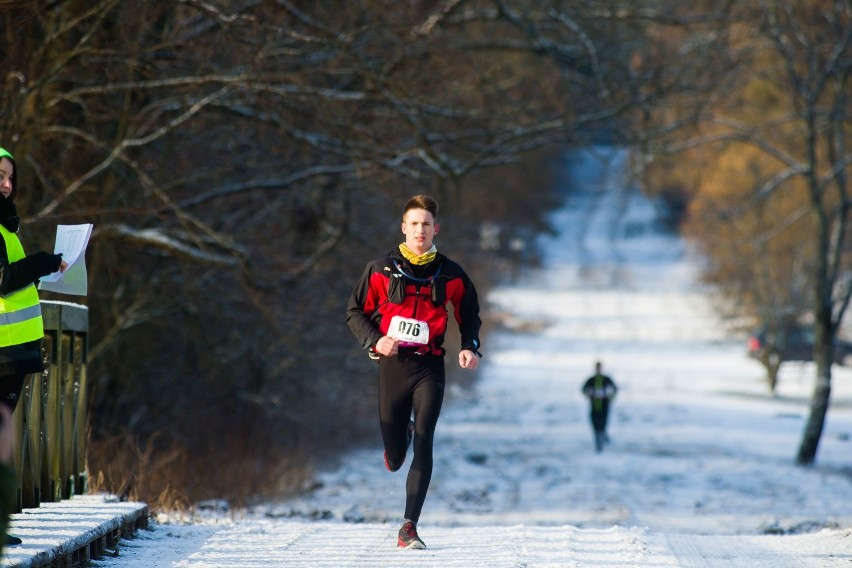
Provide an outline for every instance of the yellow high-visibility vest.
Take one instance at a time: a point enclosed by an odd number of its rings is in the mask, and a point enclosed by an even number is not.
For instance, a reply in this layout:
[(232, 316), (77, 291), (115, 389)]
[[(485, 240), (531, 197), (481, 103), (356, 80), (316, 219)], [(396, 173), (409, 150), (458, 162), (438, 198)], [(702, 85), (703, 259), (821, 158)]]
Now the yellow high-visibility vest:
[[(35, 284), (30, 284), (21, 289), (5, 295), (0, 295), (0, 347), (20, 344), (39, 339), (44, 336), (42, 314), (37, 290)], [(9, 263), (25, 258), (25, 253), (22, 245), (16, 234), (10, 232), (0, 224), (0, 234), (3, 238)]]

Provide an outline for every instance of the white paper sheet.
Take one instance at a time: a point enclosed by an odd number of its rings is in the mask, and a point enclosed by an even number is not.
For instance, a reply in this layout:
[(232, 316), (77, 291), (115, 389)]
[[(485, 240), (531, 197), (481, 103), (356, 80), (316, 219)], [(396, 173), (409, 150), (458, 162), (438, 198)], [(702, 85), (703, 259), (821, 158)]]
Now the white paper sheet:
[(66, 294), (83, 296), (87, 295), (87, 273), (85, 263), (85, 253), (93, 227), (93, 224), (80, 224), (78, 225), (58, 225), (54, 253), (62, 253), (63, 260), (69, 265), (65, 272), (56, 272), (41, 278), (38, 289)]

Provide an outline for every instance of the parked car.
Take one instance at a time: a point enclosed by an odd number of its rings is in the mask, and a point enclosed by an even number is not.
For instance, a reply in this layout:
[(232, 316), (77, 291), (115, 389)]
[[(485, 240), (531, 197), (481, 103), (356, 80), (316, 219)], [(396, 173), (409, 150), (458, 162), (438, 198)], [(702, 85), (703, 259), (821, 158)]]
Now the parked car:
[[(780, 354), (783, 361), (813, 361), (814, 333), (812, 327), (803, 325), (789, 328), (786, 333), (786, 342), (782, 345), (781, 338), (776, 338), (763, 329), (754, 332), (747, 338), (747, 347), (749, 356), (762, 361), (773, 350)], [(843, 365), (852, 364), (852, 343), (835, 337), (834, 362)]]

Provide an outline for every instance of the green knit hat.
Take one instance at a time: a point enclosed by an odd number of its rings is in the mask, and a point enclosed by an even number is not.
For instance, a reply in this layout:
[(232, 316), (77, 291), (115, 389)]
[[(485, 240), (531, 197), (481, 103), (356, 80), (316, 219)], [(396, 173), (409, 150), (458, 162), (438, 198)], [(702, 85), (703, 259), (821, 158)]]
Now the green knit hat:
[[(5, 158), (9, 159), (12, 163), (15, 170), (16, 168), (15, 159), (11, 153), (7, 150), (1, 147), (0, 148), (0, 159)], [(15, 175), (14, 171), (12, 177), (11, 175), (12, 191), (9, 196), (10, 200), (15, 198), (16, 192), (16, 186)]]

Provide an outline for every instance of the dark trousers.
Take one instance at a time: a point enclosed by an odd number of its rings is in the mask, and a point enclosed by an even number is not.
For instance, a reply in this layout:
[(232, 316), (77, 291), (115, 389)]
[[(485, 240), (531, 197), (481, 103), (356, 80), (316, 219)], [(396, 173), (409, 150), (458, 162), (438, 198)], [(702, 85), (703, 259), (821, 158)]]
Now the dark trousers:
[(590, 419), (594, 432), (596, 450), (600, 451), (602, 450), (604, 445), (608, 440), (606, 429), (609, 409), (608, 401), (603, 401), (599, 408), (595, 408), (593, 403), (590, 415)]
[(12, 412), (14, 412), (20, 398), (23, 385), (25, 378), (25, 374), (16, 374), (14, 375), (8, 375), (0, 377), (0, 402), (9, 407)]
[(601, 411), (592, 411), (590, 417), (593, 428), (596, 432), (605, 432), (607, 424), (608, 418), (608, 408), (604, 407)]
[(408, 446), (407, 429), (413, 410), (414, 420), (413, 456), (406, 483), (406, 497), (405, 518), (417, 522), (430, 484), (433, 466), (433, 449), (434, 433), (443, 402), (445, 379), (444, 358), (430, 355), (401, 354), (393, 357), (382, 357), (379, 361), (379, 409), (380, 425), (387, 461), (392, 468), (397, 469), (404, 461)]

